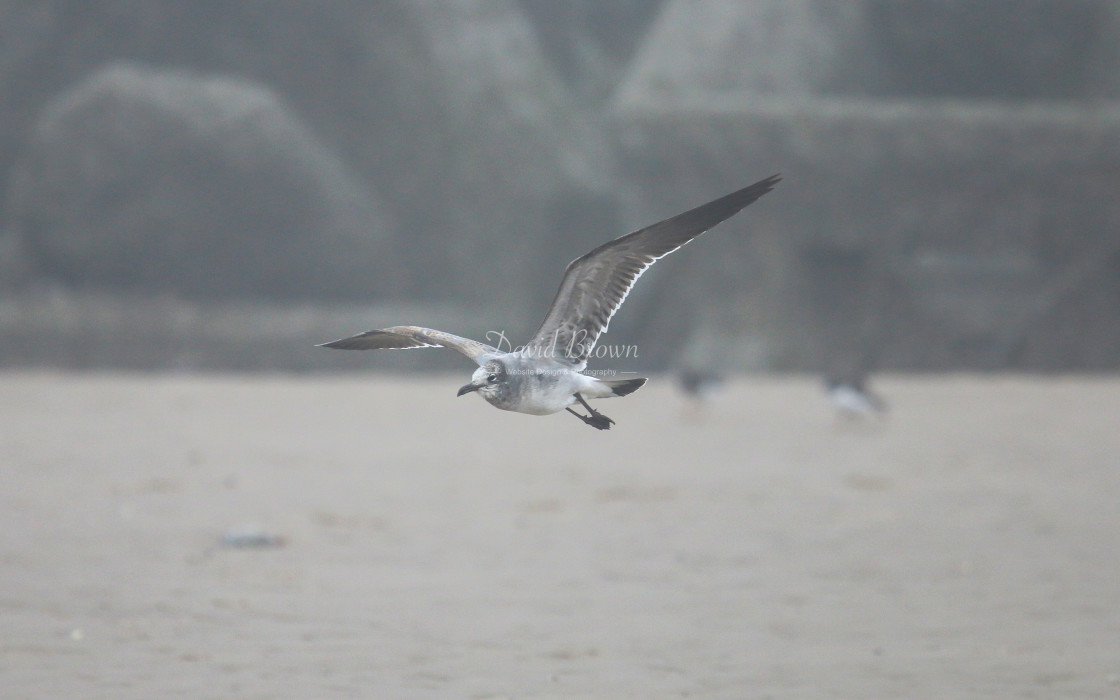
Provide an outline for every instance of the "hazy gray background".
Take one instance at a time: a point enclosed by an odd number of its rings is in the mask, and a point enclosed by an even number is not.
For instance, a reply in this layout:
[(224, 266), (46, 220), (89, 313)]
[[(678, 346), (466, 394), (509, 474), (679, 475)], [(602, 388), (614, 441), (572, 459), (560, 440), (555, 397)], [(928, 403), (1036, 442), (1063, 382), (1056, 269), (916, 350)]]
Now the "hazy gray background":
[[(0, 670), (5, 698), (483, 698), (488, 697), (1117, 698), (1120, 656), (1120, 376), (905, 376), (933, 370), (1116, 371), (1120, 359), (1120, 2), (1097, 0), (0, 0), (0, 520)], [(757, 373), (728, 382), (717, 404), (684, 401), (667, 380), (602, 408), (618, 425), (600, 433), (565, 415), (528, 416), (453, 397), (470, 364), (453, 351), (341, 353), (313, 344), (384, 324), (418, 323), (477, 337), (496, 329), (519, 341), (535, 329), (568, 261), (608, 239), (779, 172), (786, 178), (773, 193), (644, 276), (604, 340), (640, 356), (591, 366), (654, 374), (684, 361)], [(867, 365), (894, 373), (874, 380), (892, 405), (889, 419), (838, 422), (812, 376), (761, 376), (771, 370), (844, 372)], [(342, 374), (348, 370), (454, 369), (462, 379)], [(23, 368), (172, 369), (183, 373), (22, 372)], [(280, 547), (234, 549), (243, 532)]]
[(687, 360), (748, 370), (821, 368), (1099, 370), (1120, 366), (1120, 2), (1105, 0), (442, 0), (320, 1), (0, 0), (0, 366), (285, 369), (457, 367), (453, 353), (345, 354), (312, 349), (311, 344), (377, 326), (416, 322), (478, 337), (492, 329), (520, 341), (534, 330), (567, 262), (598, 243), (778, 172), (787, 178), (774, 193), (646, 275), (613, 325), (607, 342), (639, 346), (638, 370), (666, 369), (687, 343)]

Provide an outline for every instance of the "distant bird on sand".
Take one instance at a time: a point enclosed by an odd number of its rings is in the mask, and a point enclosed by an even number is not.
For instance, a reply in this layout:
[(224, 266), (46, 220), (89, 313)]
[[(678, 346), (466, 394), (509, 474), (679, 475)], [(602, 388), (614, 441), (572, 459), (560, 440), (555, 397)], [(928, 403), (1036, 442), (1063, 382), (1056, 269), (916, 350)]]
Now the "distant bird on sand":
[(704, 370), (690, 365), (680, 369), (677, 374), (677, 385), (686, 400), (684, 406), (683, 417), (691, 421), (697, 421), (702, 419), (706, 416), (707, 410), (724, 387), (727, 377), (714, 370)]
[(690, 399), (698, 403), (706, 401), (712, 398), (724, 384), (726, 378), (721, 374), (711, 370), (703, 370), (692, 367), (684, 367), (677, 374), (678, 385), (681, 391)]
[[(775, 175), (733, 193), (601, 245), (568, 265), (557, 293), (538, 331), (526, 345), (510, 352), (441, 331), (414, 326), (397, 326), (369, 331), (320, 345), (331, 348), (353, 350), (446, 347), (464, 354), (479, 365), (470, 382), (459, 389), (458, 395), (476, 392), (498, 409), (543, 415), (566, 410), (598, 430), (608, 430), (614, 421), (591, 407), (586, 400), (628, 395), (644, 385), (647, 378), (599, 379), (583, 373), (592, 350), (639, 276), (652, 264), (738, 212), (772, 190), (781, 178)], [(585, 416), (570, 407), (578, 402), (589, 413)]]
[(884, 416), (887, 410), (887, 403), (878, 395), (868, 388), (865, 374), (843, 378), (826, 378), (825, 383), (828, 394), (840, 418), (847, 420), (857, 420), (869, 418), (876, 418)]

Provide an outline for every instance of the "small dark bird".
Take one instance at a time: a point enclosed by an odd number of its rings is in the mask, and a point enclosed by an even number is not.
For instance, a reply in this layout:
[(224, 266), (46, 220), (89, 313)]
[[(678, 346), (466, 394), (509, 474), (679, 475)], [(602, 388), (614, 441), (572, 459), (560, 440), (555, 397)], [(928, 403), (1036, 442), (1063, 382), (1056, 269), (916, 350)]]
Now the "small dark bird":
[(710, 399), (723, 385), (725, 378), (717, 372), (697, 369), (693, 367), (686, 367), (679, 371), (677, 376), (679, 389), (688, 397), (696, 401), (704, 401)]

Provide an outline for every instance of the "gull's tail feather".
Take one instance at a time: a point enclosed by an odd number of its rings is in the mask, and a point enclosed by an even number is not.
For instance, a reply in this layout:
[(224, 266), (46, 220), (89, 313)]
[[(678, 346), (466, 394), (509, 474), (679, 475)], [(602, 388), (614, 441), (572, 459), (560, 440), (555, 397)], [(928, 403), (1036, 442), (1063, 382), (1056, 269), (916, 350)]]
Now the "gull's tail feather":
[(612, 392), (611, 396), (625, 396), (632, 393), (642, 387), (648, 380), (647, 378), (630, 378), (632, 379), (614, 380), (604, 380), (601, 382), (610, 388)]

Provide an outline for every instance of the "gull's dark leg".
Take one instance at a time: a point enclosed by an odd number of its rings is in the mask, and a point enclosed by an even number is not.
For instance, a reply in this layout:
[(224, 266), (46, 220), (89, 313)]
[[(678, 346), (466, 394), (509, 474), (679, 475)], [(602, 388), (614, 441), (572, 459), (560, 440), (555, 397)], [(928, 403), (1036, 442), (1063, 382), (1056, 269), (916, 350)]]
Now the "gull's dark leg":
[(613, 420), (594, 409), (587, 403), (579, 393), (575, 393), (574, 395), (578, 402), (589, 412), (590, 416), (585, 416), (576, 412), (569, 407), (565, 409), (582, 420), (585, 423), (600, 430), (607, 430), (614, 422)]

